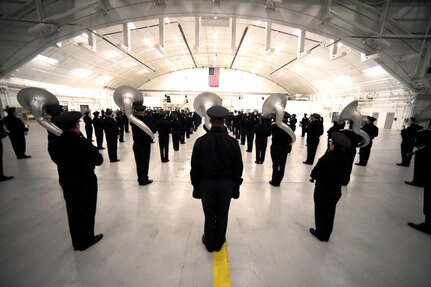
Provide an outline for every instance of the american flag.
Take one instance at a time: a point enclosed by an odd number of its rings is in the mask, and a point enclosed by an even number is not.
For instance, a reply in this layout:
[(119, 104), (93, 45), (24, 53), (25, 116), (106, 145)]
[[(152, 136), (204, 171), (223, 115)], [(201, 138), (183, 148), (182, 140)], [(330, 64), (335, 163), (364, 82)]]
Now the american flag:
[(209, 87), (219, 87), (219, 80), (220, 68), (209, 67), (209, 76), (208, 81)]

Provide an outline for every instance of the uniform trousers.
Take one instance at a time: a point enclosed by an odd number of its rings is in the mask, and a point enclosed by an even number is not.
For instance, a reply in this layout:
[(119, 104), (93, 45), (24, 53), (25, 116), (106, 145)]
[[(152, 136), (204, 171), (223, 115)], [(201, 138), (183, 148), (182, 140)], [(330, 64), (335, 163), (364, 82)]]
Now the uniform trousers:
[(315, 156), (317, 149), (317, 148), (319, 144), (319, 139), (310, 141), (307, 138), (307, 156), (306, 163), (312, 164), (314, 162)]
[(173, 131), (172, 134), (173, 148), (176, 152), (177, 151), (179, 150), (180, 140), (180, 131)]
[(89, 246), (94, 240), (94, 230), (98, 187), (97, 184), (97, 178), (94, 174), (83, 179), (82, 177), (76, 178), (62, 179), (61, 184), (66, 204), (70, 232), (74, 248), (77, 249), (83, 248)]
[(285, 167), (289, 150), (288, 151), (289, 146), (279, 146), (271, 145), (270, 151), (273, 164), (272, 167), (272, 177), (271, 181), (273, 185), (280, 185), (281, 182), (284, 176), (285, 171)]
[(140, 184), (148, 182), (149, 178), (148, 175), (149, 165), (150, 159), (151, 145), (150, 143), (142, 142), (134, 142), (133, 147), (133, 148), (135, 159), (137, 170), (138, 181)]
[(118, 137), (115, 133), (115, 135), (111, 135), (105, 134), (107, 143), (108, 155), (111, 162), (119, 161), (118, 160), (117, 151), (118, 141)]
[(93, 129), (92, 125), (85, 125), (86, 136), (88, 140), (92, 141)]
[(252, 152), (254, 137), (254, 133), (251, 133), (247, 132), (247, 150), (245, 151), (250, 152)]
[(314, 195), (315, 209), (315, 222), (317, 237), (321, 240), (328, 241), (332, 232), (333, 228), (336, 209), (337, 203), (341, 197), (341, 193), (337, 195), (326, 194), (322, 194), (316, 193), (317, 187), (316, 187)]
[(26, 142), (24, 133), (17, 133), (19, 134), (13, 133), (9, 133), (9, 137), (14, 151), (17, 157), (17, 158), (21, 158), (25, 156), (26, 148)]
[(256, 137), (255, 143), (256, 149), (256, 162), (261, 163), (263, 163), (265, 159), (265, 155), (267, 146), (268, 138), (266, 137)]
[(165, 135), (159, 135), (159, 144), (161, 161), (164, 162), (170, 161), (169, 160), (169, 134)]
[(372, 140), (370, 140), (370, 142), (367, 146), (360, 148), (359, 157), (359, 164), (362, 165), (366, 166), (368, 162), (370, 156), (372, 144)]
[(234, 184), (233, 180), (202, 180), (200, 183), (200, 188), (202, 196), (202, 204), (205, 217), (204, 231), (205, 243), (207, 250), (211, 252), (215, 250), (220, 250), (225, 241), (228, 221), (228, 215)]

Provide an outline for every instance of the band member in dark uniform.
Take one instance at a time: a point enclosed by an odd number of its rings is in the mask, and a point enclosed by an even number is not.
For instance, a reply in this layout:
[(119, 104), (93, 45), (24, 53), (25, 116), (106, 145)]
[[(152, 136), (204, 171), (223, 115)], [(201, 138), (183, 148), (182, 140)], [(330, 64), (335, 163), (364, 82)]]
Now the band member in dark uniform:
[(84, 115), (83, 120), (85, 124), (85, 126), (86, 136), (89, 141), (93, 141), (92, 138), (93, 132), (93, 128), (91, 116), (88, 114), (91, 112), (87, 111), (83, 113), (85, 114)]
[(103, 158), (96, 148), (86, 139), (81, 136), (79, 120), (81, 116), (81, 112), (63, 112), (54, 119), (63, 130), (62, 135), (57, 139), (49, 143), (48, 151), (52, 160), (56, 163), (59, 174), (59, 180), (63, 191), (68, 216), (69, 228), (74, 249), (82, 251), (85, 250), (102, 239), (103, 234), (94, 235), (94, 231), (98, 189), (97, 178), (94, 171), (95, 166), (100, 166), (103, 162)]
[(115, 120), (119, 128), (119, 142), (125, 142), (124, 139), (125, 125), (123, 117), (121, 111), (117, 111), (116, 114)]
[(420, 231), (428, 234), (431, 235), (431, 169), (430, 169), (427, 176), (425, 185), (424, 189), (423, 200), (423, 212), (425, 216), (425, 220), (423, 223), (417, 224), (408, 221), (408, 225), (413, 228)]
[[(347, 185), (350, 181), (350, 176), (352, 171), (355, 155), (356, 157), (356, 148), (359, 147), (362, 141), (362, 137), (355, 133), (352, 129), (353, 122), (349, 120), (349, 128), (343, 129), (339, 131), (346, 136), (350, 141), (351, 145), (342, 149), (342, 152), (348, 162), (348, 175), (347, 179), (343, 185)], [(332, 135), (331, 133), (331, 137), (328, 139), (331, 139)]]
[[(148, 185), (154, 181), (148, 177), (149, 164), (150, 160), (151, 148), (151, 143), (153, 142), (150, 136), (132, 122), (130, 123), (132, 130), (133, 142), (133, 149), (137, 170), (138, 182), (140, 186)], [(134, 108), (136, 112), (135, 113), (136, 118), (140, 120), (144, 123), (155, 133), (155, 128), (152, 123), (151, 120), (145, 117), (145, 112), (146, 106), (135, 106)]]
[(9, 107), (3, 110), (6, 111), (8, 115), (3, 118), (3, 123), (9, 131), (9, 136), (12, 146), (17, 157), (17, 159), (24, 159), (32, 157), (25, 154), (26, 150), (26, 143), (25, 136), (28, 131), (28, 129), (24, 124), (21, 119), (16, 117), (16, 107)]
[(260, 118), (260, 123), (255, 127), (256, 141), (255, 139), (256, 153), (256, 159), (255, 163), (258, 164), (263, 164), (265, 157), (268, 139), (268, 138), (271, 134), (271, 133), (268, 120)]
[[(57, 116), (64, 111), (62, 107), (63, 106), (61, 106), (57, 104), (53, 104), (51, 105), (46, 105), (45, 107), (46, 111), (51, 117), (50, 121), (56, 126), (59, 127), (59, 124), (55, 122), (55, 117)], [(48, 143), (58, 138), (58, 136), (50, 131), (48, 129)]]
[(125, 133), (129, 133), (129, 120), (127, 116), (123, 110), (122, 112), (122, 116), (124, 123), (124, 127)]
[[(272, 177), (269, 183), (273, 186), (280, 186), (282, 180), (284, 176), (286, 163), (288, 154), (292, 151), (292, 138), (283, 130), (273, 123), (271, 127), (272, 141), (271, 147), (272, 169)], [(287, 123), (287, 119), (291, 116), (285, 111), (283, 123)]]
[(411, 185), (420, 187), (424, 187), (426, 182), (428, 179), (429, 170), (431, 169), (431, 120), (429, 120), (427, 129), (419, 130), (416, 134), (416, 141), (415, 139), (416, 150), (414, 153), (415, 157), (414, 162), (414, 166), (413, 179), (411, 182), (405, 181), (405, 183)]
[(296, 114), (292, 114), (290, 119), (289, 120), (288, 126), (293, 130), (291, 131), (295, 131), (296, 129), (296, 122), (297, 124)]
[(2, 138), (0, 138), (0, 182), (12, 179), (14, 177), (12, 176), (8, 176), (4, 175), (3, 170), (3, 143), (2, 145), (3, 134), (6, 138), (6, 132), (3, 127), (2, 119), (0, 117), (0, 135), (2, 135)]
[(307, 157), (306, 161), (302, 162), (305, 164), (312, 165), (314, 161), (317, 148), (319, 144), (319, 139), (320, 137), (323, 133), (324, 132), (322, 123), (320, 121), (320, 115), (315, 113), (311, 115), (311, 121), (308, 125), (306, 129), (307, 137), (306, 141), (307, 147)]
[(397, 163), (397, 165), (407, 167), (409, 167), (413, 155), (413, 151), (415, 144), (416, 133), (423, 128), (415, 123), (415, 118), (411, 116), (410, 120), (410, 124), (408, 127), (401, 130), (401, 135), (402, 139), (401, 146), (401, 155), (402, 159), (401, 163)]
[(315, 229), (310, 227), (310, 233), (321, 241), (328, 241), (333, 229), (337, 201), (341, 198), (341, 187), (347, 179), (348, 174), (347, 161), (342, 152), (342, 148), (351, 145), (350, 141), (346, 136), (339, 132), (334, 132), (332, 135), (332, 139), (330, 142), (330, 148), (319, 160), (311, 172), (311, 182), (315, 182), (314, 198), (315, 206)]
[(368, 120), (361, 129), (365, 131), (368, 134), (370, 138), (370, 143), (366, 146), (360, 148), (359, 155), (359, 163), (355, 163), (356, 165), (365, 166), (366, 166), (369, 159), (372, 145), (373, 139), (378, 136), (378, 131), (379, 133), (378, 127), (373, 124), (376, 120), (377, 119), (371, 116), (366, 117)]
[(254, 130), (257, 123), (256, 120), (255, 116), (252, 114), (250, 115), (249, 115), (246, 123), (247, 135), (246, 133), (247, 141), (247, 147), (246, 152), (252, 152), (254, 137)]
[(302, 137), (304, 137), (306, 132), (307, 127), (309, 123), (309, 118), (308, 120), (307, 115), (305, 112), (304, 115), (302, 119), (301, 120), (300, 125), (302, 129), (301, 136)]
[(103, 134), (104, 134), (103, 130), (103, 126), (102, 121), (99, 117), (99, 113), (100, 112), (96, 111), (92, 114), (94, 115), (93, 122), (94, 129), (96, 138), (97, 146), (98, 149), (100, 150), (105, 149), (103, 146)]
[(207, 110), (207, 114), (210, 118), (211, 127), (210, 131), (203, 136), (197, 139), (194, 145), (191, 160), (191, 170), (190, 172), (194, 198), (201, 198), (205, 217), (204, 234), (202, 237), (202, 241), (208, 252), (220, 251), (225, 241), (228, 219), (228, 215), (231, 198), (239, 198), (239, 190), (242, 180), (243, 165), (240, 148), (237, 140), (229, 136), (227, 132), (224, 128), (224, 120), (228, 115), (228, 110), (220, 106), (213, 106)]
[(169, 160), (169, 135), (171, 132), (171, 127), (170, 123), (166, 118), (166, 114), (165, 112), (161, 112), (160, 117), (161, 115), (161, 119), (159, 119), (156, 123), (156, 129), (159, 135), (159, 142), (160, 152), (161, 162), (165, 163), (170, 161)]
[(117, 124), (113, 117), (113, 113), (112, 110), (107, 109), (105, 113), (105, 118), (102, 123), (105, 134), (110, 162), (117, 162), (121, 160), (119, 158), (118, 160), (117, 151), (117, 145), (118, 141), (119, 129)]
[(179, 151), (180, 142), (181, 126), (181, 125), (178, 119), (178, 112), (177, 114), (176, 112), (172, 114), (172, 118), (173, 118), (171, 125), (172, 131), (172, 137), (173, 147), (174, 151)]

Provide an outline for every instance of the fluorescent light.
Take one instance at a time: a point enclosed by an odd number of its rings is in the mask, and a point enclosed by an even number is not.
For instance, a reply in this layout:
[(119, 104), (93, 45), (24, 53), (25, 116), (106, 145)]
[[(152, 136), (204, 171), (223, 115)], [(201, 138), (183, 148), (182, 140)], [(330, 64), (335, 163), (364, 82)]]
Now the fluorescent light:
[(316, 65), (320, 64), (322, 61), (322, 59), (317, 57), (307, 57), (306, 61), (305, 62), (309, 64)]
[(371, 76), (375, 76), (379, 75), (384, 72), (384, 69), (379, 65), (369, 68), (363, 70), (363, 74), (364, 73), (367, 75)]
[(170, 24), (170, 19), (167, 17), (165, 17), (164, 20), (166, 24)]
[(128, 23), (127, 24), (130, 29), (136, 29), (136, 27), (134, 23), (130, 22)]
[(82, 33), (81, 36), (87, 39), (89, 38), (88, 34), (86, 33)]
[(99, 76), (97, 79), (98, 82), (106, 82), (112, 80), (112, 77), (107, 75), (101, 75), (103, 76)]
[(334, 80), (339, 86), (348, 87), (352, 85), (352, 78), (348, 76), (342, 75), (340, 76), (336, 76), (334, 79)]
[(59, 61), (57, 59), (49, 57), (44, 56), (39, 54), (39, 55), (34, 58), (34, 60), (48, 64), (54, 65), (58, 63)]
[(299, 29), (295, 29), (293, 33), (294, 35), (299, 36), (301, 34), (301, 30)]
[(342, 42), (341, 41), (337, 43), (337, 47), (339, 48), (343, 46), (344, 46)]
[(123, 64), (123, 66), (127, 68), (132, 68), (137, 66), (139, 64), (134, 61), (129, 61)]
[(256, 24), (258, 27), (261, 23), (261, 21), (259, 20), (258, 21), (257, 19)]
[(117, 52), (119, 51), (113, 50), (109, 50), (111, 51), (106, 51), (104, 54), (109, 58), (118, 58), (122, 56), (121, 53)]
[(281, 44), (277, 44), (275, 47), (275, 50), (278, 52), (282, 51), (283, 50), (284, 50), (286, 45), (284, 43), (279, 43)]
[(328, 88), (328, 84), (325, 82), (321, 81), (317, 81), (312, 84), (318, 89), (326, 89)]
[(299, 65), (294, 65), (296, 66), (293, 66), (289, 69), (293, 72), (297, 73), (301, 73), (305, 71), (305, 68), (303, 66)]
[(153, 48), (154, 46), (152, 42), (150, 40), (146, 38), (144, 38), (144, 41), (146, 45), (150, 48)]
[(92, 72), (90, 70), (82, 68), (76, 68), (78, 69), (73, 69), (72, 72), (75, 76), (80, 78), (88, 76), (92, 74)]
[(174, 38), (177, 43), (181, 42), (180, 41), (177, 35), (174, 35)]
[(216, 20), (219, 18), (217, 16), (213, 16), (213, 19)]

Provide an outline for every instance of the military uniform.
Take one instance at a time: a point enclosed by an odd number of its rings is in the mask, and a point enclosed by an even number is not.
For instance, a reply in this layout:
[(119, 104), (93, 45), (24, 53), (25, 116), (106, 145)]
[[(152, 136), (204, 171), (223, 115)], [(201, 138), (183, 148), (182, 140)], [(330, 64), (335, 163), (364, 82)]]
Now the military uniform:
[(117, 153), (118, 140), (119, 130), (118, 126), (116, 122), (111, 116), (111, 111), (106, 113), (106, 116), (102, 123), (105, 134), (107, 145), (109, 158), (111, 162), (115, 162), (119, 161)]
[(368, 162), (370, 155), (373, 139), (378, 136), (378, 132), (379, 132), (378, 128), (372, 123), (377, 119), (373, 117), (368, 117), (369, 123), (364, 124), (364, 125), (361, 129), (366, 132), (369, 136), (370, 137), (370, 141), (368, 145), (360, 148), (359, 155), (359, 163), (355, 163), (358, 165), (362, 166), (366, 166)]
[(26, 150), (26, 145), (25, 134), (28, 130), (22, 121), (14, 115), (16, 109), (15, 107), (11, 107), (4, 110), (9, 114), (3, 118), (3, 123), (9, 131), (9, 136), (12, 146), (17, 157), (17, 159), (23, 159), (32, 157), (25, 154)]
[(271, 127), (272, 140), (271, 149), (271, 156), (273, 164), (272, 165), (272, 177), (269, 183), (274, 186), (280, 186), (282, 180), (284, 176), (286, 163), (288, 154), (292, 151), (292, 138), (285, 131), (280, 128), (274, 123)]

